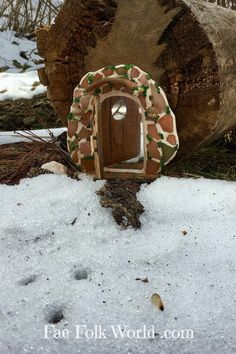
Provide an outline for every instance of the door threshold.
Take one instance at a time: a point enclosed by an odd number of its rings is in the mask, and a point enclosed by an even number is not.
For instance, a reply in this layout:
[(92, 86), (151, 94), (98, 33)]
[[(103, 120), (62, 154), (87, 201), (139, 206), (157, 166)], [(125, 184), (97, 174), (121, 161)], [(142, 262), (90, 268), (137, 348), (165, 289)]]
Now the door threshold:
[(109, 180), (110, 179), (115, 179), (128, 180), (126, 179), (138, 180), (144, 182), (149, 181), (153, 181), (159, 177), (161, 176), (157, 175), (147, 175), (146, 173), (142, 172), (137, 173), (125, 172), (106, 172), (104, 171), (102, 178), (105, 179)]
[(144, 173), (144, 169), (141, 170), (137, 169), (126, 169), (112, 168), (104, 167), (104, 172), (111, 172), (126, 173), (132, 173), (137, 174), (137, 173), (141, 174)]

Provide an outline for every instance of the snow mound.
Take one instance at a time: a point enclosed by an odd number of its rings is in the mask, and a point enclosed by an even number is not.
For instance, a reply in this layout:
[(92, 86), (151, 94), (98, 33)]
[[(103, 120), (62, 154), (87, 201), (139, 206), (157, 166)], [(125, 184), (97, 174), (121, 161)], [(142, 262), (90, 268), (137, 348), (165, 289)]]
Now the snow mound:
[(6, 72), (14, 73), (18, 73), (22, 71), (25, 67), (27, 71), (34, 71), (40, 67), (42, 67), (42, 64), (37, 64), (38, 60), (43, 59), (37, 54), (36, 43), (34, 40), (30, 40), (26, 38), (18, 36), (14, 31), (5, 31), (0, 33), (0, 67), (4, 67), (8, 68)]
[(22, 37), (16, 36), (15, 32), (9, 31), (0, 32), (0, 101), (8, 99), (14, 99), (23, 98), (30, 99), (34, 96), (46, 92), (46, 88), (40, 84), (37, 72), (37, 69), (43, 66), (40, 62), (41, 57), (37, 53), (36, 46), (36, 42)]
[[(17, 186), (0, 185), (1, 200), (0, 229), (1, 235), (0, 282), (1, 292), (0, 315), (0, 353), (18, 354), (23, 353), (99, 353), (103, 354), (114, 353), (182, 353), (235, 353), (235, 323), (233, 313), (235, 306), (235, 296), (236, 184), (232, 182), (205, 180), (178, 179), (163, 177), (148, 185), (143, 185), (138, 196), (146, 210), (141, 219), (143, 226), (141, 230), (135, 231), (131, 229), (122, 232), (112, 219), (111, 210), (101, 208), (96, 192), (104, 182), (100, 181), (93, 182), (87, 175), (79, 182), (64, 176), (44, 175), (31, 179), (25, 179)], [(81, 332), (80, 338), (76, 338), (76, 325), (85, 325), (94, 332), (96, 324), (105, 331), (103, 338), (88, 338)], [(133, 330), (145, 327), (151, 330), (154, 325), (154, 338), (129, 338)], [(52, 327), (45, 332), (46, 325), (68, 330), (69, 338), (53, 337)], [(154, 292), (161, 296), (165, 308), (162, 312), (150, 302)], [(185, 329), (192, 330), (191, 338), (176, 338), (178, 332)], [(123, 338), (115, 338), (114, 326), (125, 328)], [(148, 281), (141, 281), (147, 277)]]
[(29, 71), (31, 72), (17, 73), (0, 73), (0, 101), (8, 99), (13, 99), (13, 100), (21, 98), (30, 99), (34, 96), (46, 92), (46, 88), (43, 85), (39, 84), (39, 80), (38, 76), (37, 71)]

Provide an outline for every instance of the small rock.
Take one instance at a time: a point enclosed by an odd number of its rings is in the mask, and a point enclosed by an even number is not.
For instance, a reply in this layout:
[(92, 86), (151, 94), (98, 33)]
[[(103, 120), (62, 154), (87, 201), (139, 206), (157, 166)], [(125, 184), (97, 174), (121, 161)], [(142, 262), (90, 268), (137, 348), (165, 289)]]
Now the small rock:
[(41, 167), (41, 168), (49, 171), (59, 175), (67, 174), (67, 168), (62, 164), (55, 161), (51, 161), (51, 162), (43, 164)]
[(34, 116), (30, 116), (23, 118), (23, 124), (27, 127), (31, 127), (36, 121), (36, 120)]

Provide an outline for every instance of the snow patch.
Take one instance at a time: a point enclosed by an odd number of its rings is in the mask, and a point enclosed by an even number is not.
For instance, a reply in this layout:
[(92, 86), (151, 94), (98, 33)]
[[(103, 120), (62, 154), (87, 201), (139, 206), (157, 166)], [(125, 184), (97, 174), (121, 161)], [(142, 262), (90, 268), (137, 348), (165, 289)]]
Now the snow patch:
[[(79, 182), (65, 176), (43, 175), (32, 179), (25, 179), (17, 186), (0, 185), (0, 230), (1, 234), (0, 281), (1, 296), (0, 311), (0, 352), (4, 354), (37, 353), (98, 353), (105, 354), (136, 353), (206, 353), (235, 353), (235, 320), (233, 314), (235, 302), (236, 183), (223, 181), (180, 179), (163, 177), (148, 185), (143, 185), (138, 196), (146, 210), (141, 218), (143, 229), (121, 231), (113, 220), (110, 210), (101, 208), (96, 191), (103, 185), (103, 181), (95, 181), (83, 174)], [(155, 326), (155, 339), (115, 338), (111, 328), (112, 324), (133, 329)], [(93, 329), (96, 324), (107, 330), (105, 339), (87, 339), (84, 335), (79, 339), (75, 339), (75, 325), (85, 325)], [(69, 329), (70, 338), (45, 338), (45, 325), (55, 325), (58, 330)], [(178, 330), (192, 329), (194, 338), (186, 339), (163, 338), (165, 330)], [(160, 310), (151, 303), (152, 294), (159, 294), (164, 304), (164, 312)], [(148, 277), (148, 282), (136, 281)]]
[(0, 101), (8, 99), (16, 99), (23, 98), (30, 99), (34, 96), (46, 92), (46, 88), (40, 84), (37, 72), (36, 70), (44, 66), (40, 62), (41, 57), (37, 53), (36, 46), (36, 42), (22, 37), (16, 36), (16, 33), (12, 31), (0, 32), (0, 68), (5, 71), (1, 72), (0, 70)]
[(0, 74), (0, 101), (8, 99), (12, 99), (14, 100), (22, 98), (29, 99), (33, 98), (35, 96), (46, 92), (46, 88), (43, 85), (39, 84), (39, 80), (37, 71), (29, 71), (31, 72), (17, 73), (9, 73), (5, 72)]

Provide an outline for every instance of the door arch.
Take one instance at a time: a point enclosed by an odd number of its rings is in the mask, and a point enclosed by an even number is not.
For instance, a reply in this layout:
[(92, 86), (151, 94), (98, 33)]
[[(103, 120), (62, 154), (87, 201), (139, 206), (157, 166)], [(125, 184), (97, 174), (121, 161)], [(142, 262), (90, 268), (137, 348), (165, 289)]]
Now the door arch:
[[(104, 170), (102, 143), (102, 134), (101, 103), (106, 97), (121, 96), (125, 96), (134, 99), (140, 106), (142, 114), (144, 145), (144, 161), (142, 170), (130, 168), (126, 170), (128, 173), (126, 178), (153, 178), (160, 173), (161, 169), (173, 159), (177, 152), (179, 145), (175, 116), (170, 107), (164, 92), (158, 83), (153, 80), (150, 75), (133, 64), (123, 64), (119, 65), (102, 68), (94, 72), (89, 72), (83, 77), (78, 85), (74, 90), (73, 101), (68, 118), (68, 149), (71, 155), (72, 160), (77, 163), (82, 171), (94, 174), (99, 178), (115, 178), (119, 176), (119, 168), (115, 168), (114, 173), (103, 175)], [(120, 172), (126, 172), (123, 167)], [(110, 169), (114, 167), (104, 166)], [(112, 159), (111, 162), (116, 161)]]

